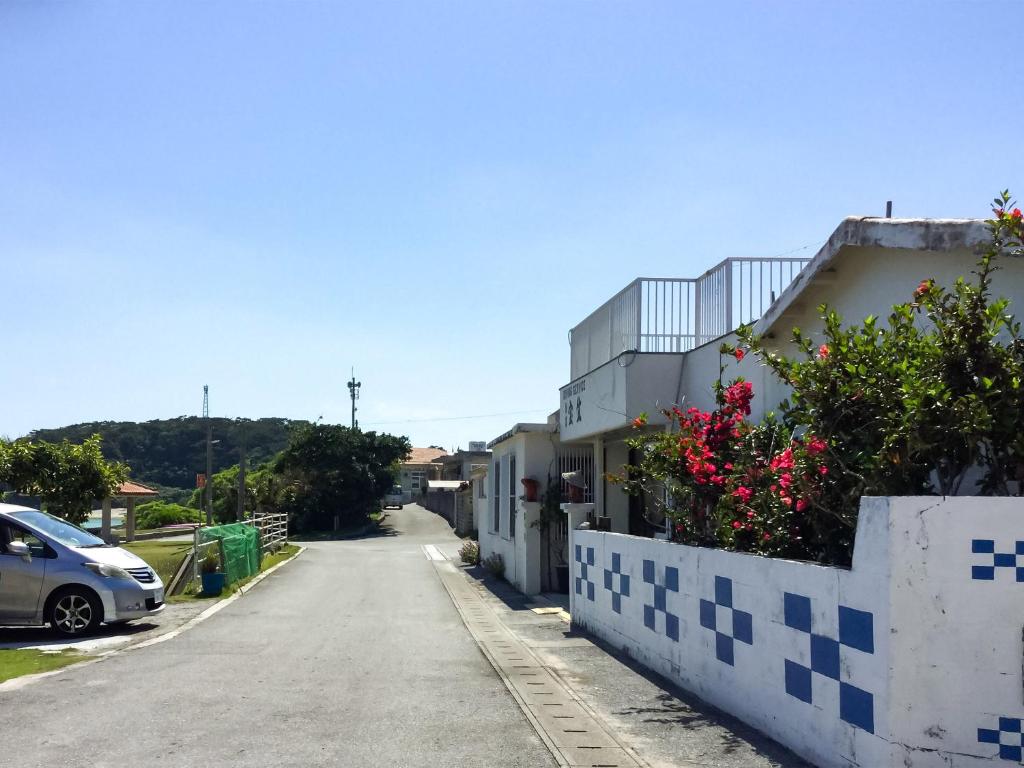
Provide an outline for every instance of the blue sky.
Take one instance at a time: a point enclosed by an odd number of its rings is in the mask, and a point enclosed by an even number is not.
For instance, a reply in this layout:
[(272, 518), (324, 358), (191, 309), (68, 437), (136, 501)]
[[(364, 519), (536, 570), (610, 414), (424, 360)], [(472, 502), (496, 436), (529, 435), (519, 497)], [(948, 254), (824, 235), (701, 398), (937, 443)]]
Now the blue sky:
[(727, 256), (768, 256), (824, 241), (845, 215), (880, 214), (892, 198), (897, 216), (984, 216), (987, 202), (1001, 187), (1024, 188), (1018, 24), (1006, 23), (1006, 3), (903, 2), (428, 2), (7, 2), (0, 4), (0, 262), (3, 281), (5, 375), (0, 378), (0, 435), (88, 420), (142, 420), (198, 413), (207, 382), (214, 415), (347, 419), (349, 368), (362, 380), (362, 426), (409, 434), (415, 444), (452, 446), (495, 437), (516, 421), (540, 420), (558, 407), (557, 388), (569, 378), (567, 330), (636, 276), (695, 276)]

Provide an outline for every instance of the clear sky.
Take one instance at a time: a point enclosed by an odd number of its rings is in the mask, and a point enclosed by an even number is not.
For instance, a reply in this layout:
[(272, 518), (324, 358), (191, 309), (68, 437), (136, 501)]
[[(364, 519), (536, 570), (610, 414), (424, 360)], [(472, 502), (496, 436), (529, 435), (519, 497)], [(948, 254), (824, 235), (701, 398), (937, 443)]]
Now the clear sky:
[(198, 413), (208, 383), (213, 415), (347, 420), (349, 368), (362, 381), (361, 424), (448, 447), (495, 437), (517, 421), (541, 420), (558, 406), (557, 388), (569, 378), (567, 330), (636, 276), (695, 276), (727, 256), (770, 256), (824, 241), (845, 215), (880, 214), (892, 198), (897, 216), (984, 216), (993, 193), (1008, 186), (1024, 194), (1019, 14), (1006, 2), (664, 2), (586, 1), (341, 2), (1, 0), (0, 9), (0, 282), (3, 293), (0, 435), (90, 420), (143, 420)]

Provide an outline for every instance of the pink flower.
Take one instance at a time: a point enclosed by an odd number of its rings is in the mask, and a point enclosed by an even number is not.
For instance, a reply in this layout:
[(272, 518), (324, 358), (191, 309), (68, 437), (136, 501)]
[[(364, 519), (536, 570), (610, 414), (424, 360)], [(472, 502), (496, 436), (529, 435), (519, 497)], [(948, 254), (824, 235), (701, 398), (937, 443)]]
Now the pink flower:
[(808, 507), (807, 502), (803, 499), (798, 499), (796, 503), (796, 512), (803, 512)]
[(779, 484), (784, 490), (790, 487), (792, 483), (792, 477), (790, 473), (785, 473), (780, 476), (779, 480)]
[(830, 353), (830, 350), (827, 344), (821, 344), (818, 349), (818, 354), (819, 358), (823, 359), (828, 357)]
[(749, 502), (753, 495), (753, 491), (749, 487), (740, 486), (734, 490), (732, 495), (743, 503), (745, 504)]
[(742, 527), (742, 523), (739, 521), (734, 521), (731, 526), (735, 529), (739, 529)]
[(818, 470), (820, 475), (822, 476), (826, 476), (827, 475), (829, 471), (827, 466), (823, 465), (821, 465)]
[(917, 288), (914, 292), (914, 297), (919, 299), (931, 289), (933, 281), (930, 279), (922, 280)]
[(781, 495), (780, 500), (784, 505), (788, 507), (792, 505), (792, 499), (787, 496), (782, 496)]
[(811, 437), (806, 444), (806, 448), (809, 454), (813, 456), (818, 455), (827, 449), (827, 443), (823, 440), (817, 437)]

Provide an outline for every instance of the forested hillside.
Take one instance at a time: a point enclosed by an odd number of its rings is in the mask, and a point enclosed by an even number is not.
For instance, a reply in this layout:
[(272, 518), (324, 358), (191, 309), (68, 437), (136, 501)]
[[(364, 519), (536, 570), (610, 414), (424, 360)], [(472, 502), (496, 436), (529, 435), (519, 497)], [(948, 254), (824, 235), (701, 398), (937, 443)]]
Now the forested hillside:
[[(132, 479), (163, 489), (191, 489), (195, 487), (195, 476), (206, 469), (206, 425), (201, 417), (180, 417), (171, 419), (142, 422), (91, 422), (55, 429), (42, 429), (32, 432), (30, 437), (53, 442), (66, 439), (78, 444), (93, 434), (101, 434), (103, 455), (108, 459), (122, 461), (129, 465)], [(240, 446), (244, 440), (248, 462), (253, 465), (267, 461), (286, 447), (290, 427), (307, 423), (278, 418), (264, 418), (256, 420), (212, 418), (213, 438), (220, 442), (213, 446), (213, 472), (238, 464)]]

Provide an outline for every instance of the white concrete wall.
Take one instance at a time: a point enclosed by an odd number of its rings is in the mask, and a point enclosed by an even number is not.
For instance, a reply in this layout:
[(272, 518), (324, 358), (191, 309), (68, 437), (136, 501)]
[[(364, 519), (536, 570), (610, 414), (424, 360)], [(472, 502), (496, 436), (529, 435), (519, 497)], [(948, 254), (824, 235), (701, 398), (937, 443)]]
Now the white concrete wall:
[[(536, 519), (537, 510), (522, 501), (523, 489), (520, 480), (524, 477), (534, 477), (544, 486), (549, 472), (554, 473), (555, 443), (553, 434), (546, 432), (526, 432), (516, 434), (493, 447), (488, 476), (488, 496), (486, 512), (475, 511), (482, 560), (494, 553), (500, 554), (505, 564), (505, 578), (525, 594), (539, 594), (541, 581), (541, 549), (538, 528), (529, 526), (532, 519)], [(516, 456), (515, 497), (514, 513), (516, 521), (514, 535), (510, 532), (509, 519), (510, 502), (507, 473), (504, 458), (511, 455)], [(500, 517), (498, 531), (493, 531), (494, 462), (502, 462), (502, 468), (499, 493)]]
[(1024, 499), (908, 497), (863, 500), (852, 570), (679, 545), (618, 534), (574, 530), (571, 534), (571, 612), (574, 621), (649, 667), (823, 766), (991, 766), (1002, 750), (1004, 764), (1020, 763), (1021, 722), (1024, 718), (1022, 667), (1024, 610)]

